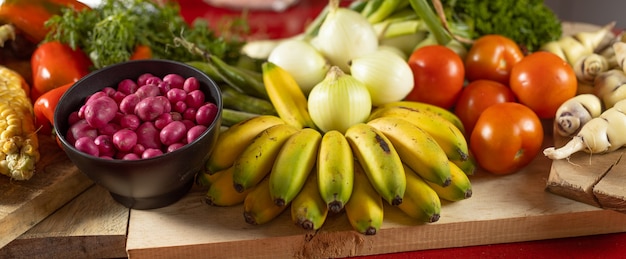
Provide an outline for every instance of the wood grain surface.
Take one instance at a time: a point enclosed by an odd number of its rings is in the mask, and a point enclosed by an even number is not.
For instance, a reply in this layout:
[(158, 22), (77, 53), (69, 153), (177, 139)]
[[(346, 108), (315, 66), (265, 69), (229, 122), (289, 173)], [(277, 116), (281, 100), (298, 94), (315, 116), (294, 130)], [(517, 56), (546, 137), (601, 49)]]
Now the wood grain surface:
[(0, 231), (0, 248), (4, 246), (25, 232), (94, 184), (72, 164), (64, 153), (50, 137), (39, 137), (41, 158), (37, 164), (35, 176), (26, 181), (16, 181), (0, 174)]
[[(546, 191), (546, 181), (549, 176), (551, 161), (539, 153), (536, 158), (528, 167), (517, 173), (505, 176), (496, 176), (481, 171), (470, 178), (473, 185), (473, 196), (469, 199), (454, 203), (443, 203), (440, 221), (430, 224), (421, 224), (407, 217), (395, 207), (386, 206), (384, 224), (379, 233), (373, 236), (366, 236), (353, 232), (344, 213), (328, 219), (319, 231), (305, 231), (292, 224), (288, 210), (267, 225), (253, 226), (244, 222), (242, 206), (230, 207), (212, 207), (202, 202), (204, 190), (195, 189), (182, 200), (168, 207), (146, 211), (131, 211), (128, 233), (127, 250), (130, 258), (166, 258), (177, 256), (188, 258), (321, 258), (379, 254), (408, 251), (524, 241), (620, 232), (626, 231), (626, 215), (610, 210), (605, 210)], [(543, 146), (552, 145), (552, 137), (547, 137)]]

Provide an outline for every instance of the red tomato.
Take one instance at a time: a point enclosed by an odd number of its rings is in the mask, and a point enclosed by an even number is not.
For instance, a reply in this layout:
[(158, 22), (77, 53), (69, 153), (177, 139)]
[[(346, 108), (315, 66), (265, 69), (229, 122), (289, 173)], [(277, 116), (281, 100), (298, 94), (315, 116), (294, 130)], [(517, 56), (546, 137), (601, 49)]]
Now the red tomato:
[(547, 119), (554, 118), (556, 111), (562, 103), (576, 95), (577, 87), (577, 79), (573, 68), (561, 58), (551, 52), (539, 51), (525, 57), (512, 68), (509, 85), (515, 94), (519, 102), (529, 107), (536, 112), (539, 117)]
[(465, 72), (463, 62), (459, 55), (447, 47), (439, 45), (431, 45), (420, 48), (413, 52), (409, 58), (408, 63), (412, 70), (414, 77), (414, 88), (405, 99), (411, 101), (416, 101), (423, 102), (439, 106), (445, 108), (451, 108), (456, 101), (463, 87)]
[(462, 92), (455, 106), (455, 113), (462, 122), (466, 130), (467, 134), (471, 134), (473, 128), (481, 113), (490, 106), (497, 103), (510, 102), (515, 102), (516, 100), (515, 95), (509, 87), (496, 81), (482, 79), (480, 80), (473, 81), (463, 88)]
[(517, 44), (511, 39), (501, 35), (484, 35), (476, 40), (468, 51), (465, 61), (466, 76), (469, 82), (480, 79), (487, 79), (499, 82), (508, 86), (511, 68), (525, 56)]
[(495, 104), (484, 110), (476, 123), (469, 140), (470, 148), (476, 159), (480, 167), (491, 173), (500, 175), (509, 174), (516, 172), (530, 163), (541, 149), (544, 135), (541, 121), (533, 111), (525, 105), (514, 102), (508, 102)]

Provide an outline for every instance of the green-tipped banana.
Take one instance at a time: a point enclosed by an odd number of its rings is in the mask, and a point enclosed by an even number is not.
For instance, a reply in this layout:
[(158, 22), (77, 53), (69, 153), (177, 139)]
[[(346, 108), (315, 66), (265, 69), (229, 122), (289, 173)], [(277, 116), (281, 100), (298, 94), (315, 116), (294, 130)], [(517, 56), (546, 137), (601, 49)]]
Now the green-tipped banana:
[(346, 131), (345, 135), (351, 147), (356, 158), (362, 166), (372, 185), (380, 195), (385, 200), (390, 204), (396, 206), (402, 203), (402, 198), (404, 194), (406, 186), (406, 179), (404, 169), (399, 155), (389, 139), (381, 132), (368, 124), (360, 123), (352, 126)]
[(234, 167), (233, 178), (234, 189), (240, 193), (256, 185), (264, 179), (270, 172), (277, 156), (281, 148), (288, 138), (300, 130), (293, 126), (285, 124), (279, 124), (270, 127), (260, 133), (252, 142), (241, 154), (235, 161), (233, 167)]
[(442, 148), (450, 160), (458, 160), (463, 161), (468, 159), (469, 149), (468, 144), (462, 131), (449, 121), (427, 110), (398, 106), (391, 106), (393, 107), (379, 108), (375, 109), (370, 116), (369, 120), (381, 117), (396, 117), (401, 118), (413, 123), (421, 128), (432, 136)]
[(437, 193), (440, 198), (450, 201), (458, 201), (470, 198), (472, 195), (472, 186), (470, 181), (468, 177), (456, 164), (450, 163), (451, 179), (451, 183), (449, 186), (443, 187), (433, 183), (427, 181), (431, 188)]
[(244, 210), (243, 215), (246, 222), (252, 225), (259, 225), (267, 223), (280, 215), (288, 206), (276, 206), (270, 195), (269, 188), (269, 179), (266, 178), (250, 191), (244, 200), (243, 209)]
[(316, 128), (314, 123), (309, 114), (308, 109), (307, 100), (305, 95), (293, 77), (286, 70), (271, 62), (267, 61), (262, 64), (262, 72), (263, 82), (270, 100), (279, 116), (288, 124), (300, 128), (308, 127), (311, 128)]
[(285, 206), (290, 203), (301, 190), (316, 162), (319, 144), (322, 137), (318, 131), (310, 128), (305, 128), (300, 130), (287, 139), (283, 145), (276, 158), (269, 176), (271, 196), (277, 206)]
[(439, 196), (427, 183), (427, 182), (409, 167), (405, 165), (407, 182), (407, 189), (404, 198), (404, 202), (397, 207), (412, 218), (425, 222), (430, 223), (438, 221), (440, 217), (441, 203)]
[(240, 204), (243, 202), (246, 196), (252, 189), (248, 189), (247, 191), (243, 192), (237, 192), (233, 187), (233, 167), (224, 170), (217, 173), (215, 173), (220, 175), (213, 184), (211, 184), (206, 194), (205, 198), (205, 202), (210, 205), (217, 206), (232, 206)]
[(226, 171), (227, 170), (223, 170), (212, 174), (210, 174), (204, 171), (199, 172), (196, 176), (195, 181), (196, 185), (200, 187), (209, 187), (221, 176), (222, 172)]
[(391, 102), (378, 106), (377, 108), (396, 107), (403, 107), (415, 109), (420, 110), (424, 110), (432, 112), (438, 115), (447, 120), (457, 127), (465, 135), (465, 129), (463, 124), (459, 117), (450, 110), (431, 104), (422, 102), (408, 101), (397, 101), (395, 102)]
[(317, 174), (311, 173), (299, 194), (298, 194), (290, 204), (292, 221), (297, 225), (306, 230), (318, 230), (324, 223), (328, 214), (328, 207), (320, 195), (317, 182)]
[(220, 133), (216, 141), (213, 151), (210, 155), (206, 164), (207, 173), (211, 174), (228, 168), (232, 166), (235, 160), (260, 132), (274, 125), (281, 124), (285, 124), (285, 121), (276, 116), (266, 115), (261, 115), (263, 116), (254, 117), (236, 124), (230, 127), (226, 130)]
[(380, 117), (370, 121), (367, 123), (377, 129), (387, 136), (397, 151), (402, 161), (423, 178), (427, 180), (442, 186), (446, 186), (450, 184), (451, 179), (449, 161), (444, 151), (434, 139), (426, 132), (419, 127), (403, 119), (392, 117)]
[(471, 149), (467, 160), (452, 160), (451, 162), (458, 166), (466, 175), (473, 175), (477, 169), (477, 163), (474, 156), (473, 155), (471, 151)]
[(352, 151), (348, 142), (344, 135), (340, 131), (333, 130), (325, 133), (320, 144), (317, 162), (317, 178), (320, 195), (327, 205), (330, 212), (337, 213), (341, 211), (351, 196), (353, 187), (354, 175), (354, 159)]
[(345, 211), (349, 221), (354, 230), (362, 234), (369, 235), (373, 235), (377, 233), (382, 225), (384, 214), (383, 200), (379, 193), (374, 188), (371, 184), (361, 165), (357, 162), (354, 167), (354, 187), (352, 196), (345, 206)]

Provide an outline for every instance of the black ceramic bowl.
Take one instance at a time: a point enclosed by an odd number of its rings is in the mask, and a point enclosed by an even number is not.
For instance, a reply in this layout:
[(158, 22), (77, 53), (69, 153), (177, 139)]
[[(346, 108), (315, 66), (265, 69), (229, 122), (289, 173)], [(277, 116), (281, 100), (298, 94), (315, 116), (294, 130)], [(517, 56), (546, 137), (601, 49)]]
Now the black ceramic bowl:
[[(220, 130), (221, 122), (222, 102), (221, 93), (214, 81), (201, 71), (182, 63), (165, 60), (137, 60), (114, 65), (95, 71), (78, 81), (61, 97), (54, 114), (54, 128), (57, 133), (64, 151), (79, 170), (84, 173), (97, 184), (109, 190), (113, 198), (118, 202), (129, 208), (138, 209), (152, 209), (166, 206), (175, 202), (187, 194), (193, 184), (194, 176), (204, 165), (213, 147)], [(184, 77), (196, 77), (200, 84), (200, 88), (205, 94), (206, 100), (215, 103), (218, 108), (218, 114), (215, 120), (199, 138), (179, 149), (153, 158), (134, 160), (104, 159), (89, 155), (78, 150), (66, 140), (66, 134), (69, 128), (68, 117), (71, 112), (77, 111), (84, 102), (86, 97), (103, 88), (109, 86), (115, 87), (122, 80), (127, 78), (135, 80), (143, 73), (149, 73), (161, 77), (174, 72)]]

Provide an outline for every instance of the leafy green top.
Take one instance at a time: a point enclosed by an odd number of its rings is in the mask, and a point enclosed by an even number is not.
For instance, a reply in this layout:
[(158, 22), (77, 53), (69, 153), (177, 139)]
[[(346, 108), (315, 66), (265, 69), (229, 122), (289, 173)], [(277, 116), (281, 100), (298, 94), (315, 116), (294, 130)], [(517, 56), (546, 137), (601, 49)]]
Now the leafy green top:
[(145, 45), (150, 47), (154, 58), (170, 59), (184, 62), (199, 59), (184, 48), (175, 45), (173, 39), (178, 36), (182, 37), (215, 55), (225, 60), (236, 60), (245, 41), (242, 36), (249, 31), (248, 25), (241, 19), (234, 19), (230, 27), (219, 35), (212, 30), (206, 20), (196, 19), (191, 25), (186, 22), (180, 13), (180, 7), (174, 0), (159, 4), (149, 0), (104, 0), (101, 5), (90, 10), (78, 11), (69, 8), (63, 10), (62, 14), (54, 16), (46, 22), (46, 26), (50, 27), (51, 31), (47, 36), (46, 41), (57, 40), (68, 44), (73, 48), (80, 48), (88, 54), (96, 69), (128, 60), (131, 56), (136, 46)]
[(517, 1), (506, 0), (441, 0), (447, 15), (448, 19), (459, 19), (470, 26), (473, 38), (488, 34), (498, 34), (506, 36), (517, 42), (523, 48), (530, 52), (538, 50), (540, 46), (549, 41), (556, 40), (562, 36), (562, 29), (560, 21), (553, 11), (544, 4), (543, 0), (515, 0)]

